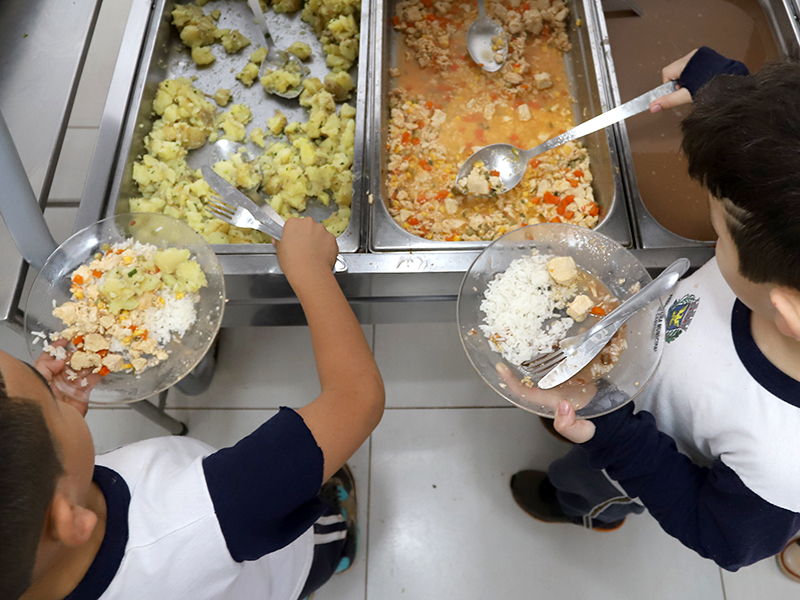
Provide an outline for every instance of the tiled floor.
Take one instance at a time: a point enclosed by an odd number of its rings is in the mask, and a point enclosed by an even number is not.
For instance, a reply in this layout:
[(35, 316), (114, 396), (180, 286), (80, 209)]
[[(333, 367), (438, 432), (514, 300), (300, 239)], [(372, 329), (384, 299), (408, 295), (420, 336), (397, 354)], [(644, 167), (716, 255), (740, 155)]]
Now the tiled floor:
[[(734, 574), (724, 572), (668, 537), (648, 515), (632, 518), (616, 533), (597, 533), (570, 526), (545, 525), (528, 518), (513, 504), (507, 481), (516, 470), (529, 467), (543, 468), (568, 448), (548, 435), (534, 417), (502, 402), (474, 374), (457, 341), (454, 324), (370, 325), (364, 328), (387, 384), (387, 409), (382, 423), (350, 462), (357, 481), (359, 501), (360, 549), (353, 571), (337, 577), (314, 597), (321, 600), (461, 599), (517, 598), (610, 599), (754, 600), (800, 597), (800, 587), (784, 578), (770, 559)], [(191, 435), (218, 447), (231, 444), (269, 418), (280, 405), (300, 406), (318, 393), (308, 329), (300, 327), (223, 330), (218, 371), (210, 389), (199, 398), (169, 392), (168, 412), (188, 424)], [(130, 0), (104, 1), (46, 216), (58, 241), (69, 236), (83, 185)], [(91, 409), (88, 418), (99, 453), (147, 437), (164, 435), (164, 431), (128, 408)], [(0, 327), (0, 348), (26, 359), (24, 344), (12, 331)]]

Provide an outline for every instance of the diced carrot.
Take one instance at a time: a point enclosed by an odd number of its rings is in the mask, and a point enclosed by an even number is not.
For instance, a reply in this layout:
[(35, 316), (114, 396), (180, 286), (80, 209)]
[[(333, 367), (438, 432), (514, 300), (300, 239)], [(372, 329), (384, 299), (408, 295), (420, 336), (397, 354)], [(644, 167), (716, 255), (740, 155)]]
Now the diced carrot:
[(575, 170), (573, 173), (574, 176), (578, 178), (580, 178), (584, 176), (584, 173), (580, 170)]
[(395, 27), (399, 26), (400, 24), (400, 20), (398, 16), (394, 16), (393, 18), (392, 16), (392, 22)]
[(425, 170), (426, 171), (431, 171), (432, 167), (425, 159), (419, 161), (419, 166)]
[(566, 210), (563, 204), (561, 205), (559, 205), (556, 210), (557, 214), (561, 215), (565, 215)]
[(597, 204), (593, 203), (588, 213), (591, 216), (597, 216), (599, 213), (599, 207)]
[(555, 217), (554, 217), (549, 221), (552, 223), (561, 223), (561, 219), (557, 216)]
[(578, 186), (578, 181), (568, 178), (567, 179), (567, 180), (570, 185), (570, 186), (574, 188)]
[(515, 69), (517, 69), (521, 67), (521, 63), (513, 63), (512, 66)]
[(412, 216), (407, 220), (408, 224), (413, 225), (417, 225), (419, 224), (419, 220), (415, 217)]
[(427, 101), (425, 105), (427, 109), (433, 109), (434, 105), (432, 101)]
[(498, 176), (500, 175), (499, 171), (493, 170), (490, 171), (490, 176), (500, 177)]
[(533, 197), (533, 198), (529, 200), (532, 204), (538, 204), (541, 202), (542, 198), (540, 197)]
[(544, 24), (542, 31), (542, 35), (545, 37), (549, 36), (550, 35), (550, 31), (546, 24), (545, 26)]
[(103, 349), (105, 350), (100, 350), (96, 353), (102, 358), (106, 357), (108, 353), (108, 350), (107, 350)]
[(526, 84), (521, 84), (519, 87), (524, 90), (528, 90), (529, 88), (530, 87)]
[(427, 14), (425, 18), (429, 21), (434, 21), (436, 17), (432, 14)]
[(406, 131), (407, 132), (404, 132), (400, 141), (404, 144), (408, 144), (411, 140), (411, 136), (410, 132)]
[(596, 306), (591, 309), (590, 313), (596, 316), (604, 316), (606, 315), (606, 311), (600, 306)]
[(566, 195), (561, 201), (561, 206), (565, 207), (572, 203), (574, 200), (574, 195)]
[(413, 138), (411, 141), (412, 144), (415, 145), (419, 145), (421, 142), (422, 141), (418, 138)]
[(554, 205), (560, 204), (560, 200), (559, 198), (548, 191), (546, 191), (543, 196), (543, 199), (545, 203), (552, 204), (556, 204)]
[(99, 372), (99, 373), (101, 376), (105, 376), (110, 373), (110, 369), (108, 367), (104, 366), (102, 366)]
[(93, 276), (98, 279), (102, 277), (102, 272), (98, 270), (93, 270), (92, 273)]
[(72, 282), (79, 285), (84, 283), (84, 280), (82, 276), (77, 274), (72, 278)]
[(84, 337), (79, 335), (74, 338), (73, 337), (72, 343), (76, 346), (83, 344), (84, 340)]
[(436, 198), (438, 200), (443, 200), (448, 196), (449, 192), (448, 190), (442, 190), (437, 193)]
[(531, 168), (535, 168), (539, 166), (540, 165), (540, 161), (534, 158), (529, 161), (529, 165)]
[(566, 211), (564, 215), (565, 219), (569, 220), (573, 218), (575, 214), (574, 211)]
[(430, 8), (433, 4), (433, 0), (422, 0), (422, 2), (421, 2), (426, 8)]
[(523, 12), (529, 10), (530, 10), (530, 4), (526, 3), (523, 3), (520, 8)]
[(451, 234), (444, 239), (447, 241), (454, 241), (456, 236), (454, 235), (456, 234)]
[(512, 133), (509, 137), (510, 141), (514, 143), (514, 144), (518, 144), (520, 143), (520, 139), (518, 135), (516, 133)]
[(144, 331), (141, 337), (142, 340), (145, 341), (148, 339), (148, 330), (144, 330)]

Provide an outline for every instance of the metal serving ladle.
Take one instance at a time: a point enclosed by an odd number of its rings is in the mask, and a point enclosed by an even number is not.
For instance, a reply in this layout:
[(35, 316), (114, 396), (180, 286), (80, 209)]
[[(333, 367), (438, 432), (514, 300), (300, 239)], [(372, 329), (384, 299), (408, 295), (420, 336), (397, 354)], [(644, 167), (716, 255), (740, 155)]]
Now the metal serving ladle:
[[(508, 41), (502, 26), (486, 16), (484, 0), (478, 0), (478, 6), (479, 16), (469, 27), (466, 38), (468, 51), (472, 59), (487, 72), (494, 72), (500, 69), (507, 58), (508, 50)], [(503, 46), (495, 51), (493, 39), (502, 40)], [(496, 62), (496, 54), (502, 55), (502, 61)]]
[(301, 77), (300, 85), (283, 93), (276, 90), (267, 90), (272, 94), (289, 99), (298, 97), (303, 89), (302, 83), (306, 76), (306, 68), (297, 57), (284, 50), (279, 50), (275, 44), (270, 34), (264, 13), (258, 0), (247, 0), (263, 36), (263, 42), (268, 52), (266, 57), (262, 62), (259, 69), (259, 80), (264, 76), (267, 69), (278, 70), (285, 70), (289, 64), (293, 65)]
[(571, 141), (578, 139), (648, 109), (651, 102), (657, 98), (675, 91), (678, 82), (670, 81), (630, 101), (593, 118), (529, 150), (524, 150), (507, 143), (499, 143), (486, 146), (474, 153), (464, 162), (459, 170), (456, 181), (457, 183), (470, 174), (477, 162), (482, 161), (487, 171), (496, 172), (504, 187), (499, 193), (505, 193), (519, 184), (527, 169), (530, 160), (538, 155)]

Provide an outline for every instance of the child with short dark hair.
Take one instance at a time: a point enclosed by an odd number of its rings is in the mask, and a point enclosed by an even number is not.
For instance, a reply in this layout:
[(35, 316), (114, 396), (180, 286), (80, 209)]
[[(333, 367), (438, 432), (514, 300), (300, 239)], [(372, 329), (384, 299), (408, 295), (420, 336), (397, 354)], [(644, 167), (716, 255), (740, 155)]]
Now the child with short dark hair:
[(143, 441), (96, 457), (85, 420), (86, 405), (72, 400), (48, 384), (64, 370), (64, 363), (43, 354), (35, 369), (0, 352), (0, 575), (0, 600), (32, 599), (153, 598), (262, 598), (294, 600), (311, 594), (336, 570), (346, 570), (353, 557), (356, 541), (353, 481), (344, 464), (381, 420), (384, 406), (384, 386), (363, 332), (331, 272), (337, 253), (336, 239), (312, 219), (289, 219), (277, 247), (280, 264), (301, 303), (309, 325), (321, 388), (319, 397), (297, 411), (285, 408), (234, 446), (217, 451), (194, 439), (166, 437)]
[[(620, 527), (626, 515), (647, 508), (666, 532), (727, 570), (734, 570), (781, 552), (800, 529), (800, 461), (797, 456), (800, 421), (800, 63), (788, 60), (769, 65), (752, 76), (721, 75), (693, 92), (694, 108), (683, 124), (683, 149), (689, 162), (689, 173), (709, 190), (712, 222), (718, 237), (716, 258), (677, 286), (666, 304), (666, 340), (662, 361), (653, 380), (634, 403), (598, 419), (578, 421), (569, 402), (559, 403), (554, 428), (577, 445), (563, 458), (553, 462), (547, 473), (523, 470), (511, 479), (512, 494), (523, 509), (538, 519), (554, 522), (570, 522), (605, 531)], [(733, 63), (706, 48), (683, 59), (681, 80), (697, 81), (710, 63), (731, 67)], [(740, 62), (728, 73), (743, 73)]]

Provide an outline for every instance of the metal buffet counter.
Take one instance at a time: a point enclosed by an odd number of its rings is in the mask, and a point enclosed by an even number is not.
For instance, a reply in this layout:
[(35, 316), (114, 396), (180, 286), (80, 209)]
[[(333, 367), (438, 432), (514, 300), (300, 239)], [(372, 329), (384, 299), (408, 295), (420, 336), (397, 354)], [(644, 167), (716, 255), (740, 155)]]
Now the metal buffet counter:
[[(360, 320), (365, 323), (455, 320), (455, 301), (463, 275), (486, 242), (430, 242), (409, 234), (394, 222), (386, 209), (383, 179), (386, 168), (388, 70), (393, 66), (395, 41), (391, 20), (394, 13), (394, 0), (363, 1), (361, 15), (361, 51), (357, 70), (354, 187), (351, 222), (339, 240), (349, 271), (336, 276)], [(78, 229), (108, 215), (126, 211), (132, 161), (142, 153), (144, 137), (153, 118), (149, 109), (159, 81), (193, 67), (184, 48), (184, 62), (170, 60), (170, 53), (178, 52), (178, 35), (170, 23), (171, 0), (134, 0), (98, 137), (76, 225)], [(635, 198), (635, 176), (624, 128), (611, 127), (586, 139), (595, 173), (594, 192), (603, 217), (597, 229), (633, 250), (649, 270), (658, 271), (679, 256), (687, 256), (697, 267), (713, 255), (712, 244), (683, 239), (661, 228)], [(215, 245), (226, 279), (228, 301), (223, 326), (257, 326), (304, 323), (302, 312), (280, 269), (272, 245)], [(567, 71), (572, 81), (577, 113), (590, 118), (620, 101), (614, 73), (613, 59), (600, 0), (577, 0), (569, 3), (572, 15), (569, 31), (572, 48), (567, 58)], [(771, 16), (771, 30), (784, 54), (798, 46), (797, 12), (794, 4), (779, 1), (760, 3)]]

